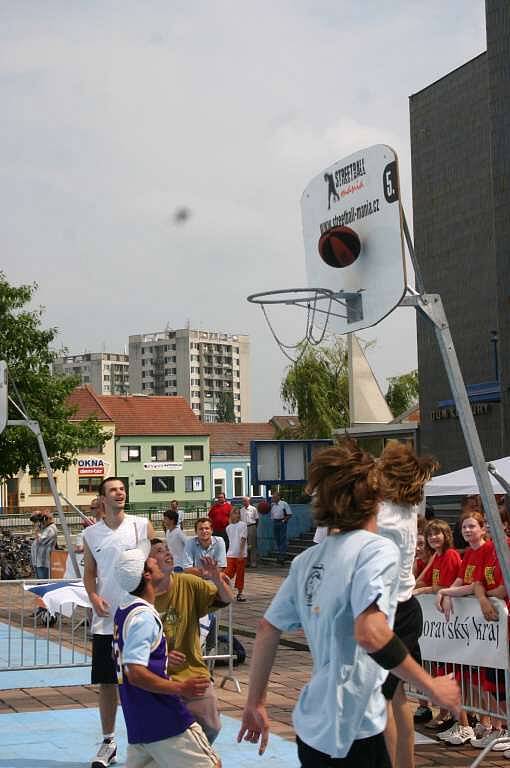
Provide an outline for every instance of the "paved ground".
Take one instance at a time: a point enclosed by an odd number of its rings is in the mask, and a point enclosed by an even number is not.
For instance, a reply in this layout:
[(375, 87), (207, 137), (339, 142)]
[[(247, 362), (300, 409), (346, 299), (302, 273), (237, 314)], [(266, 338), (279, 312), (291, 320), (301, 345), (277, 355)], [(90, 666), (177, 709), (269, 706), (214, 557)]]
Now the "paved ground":
[[(216, 686), (222, 712), (228, 719), (226, 731), (230, 736), (236, 729), (231, 719), (239, 720), (244, 702), (249, 671), (249, 664), (256, 624), (285, 575), (285, 569), (261, 568), (247, 571), (246, 603), (236, 603), (234, 609), (234, 620), (237, 634), (245, 646), (248, 654), (247, 663), (235, 671), (242, 690), (240, 695), (229, 681), (221, 688), (222, 670), (217, 669)], [(283, 635), (269, 687), (268, 704), (273, 733), (285, 740), (293, 741), (294, 737), (291, 722), (291, 713), (299, 691), (309, 677), (311, 670), (311, 662), (303, 633)], [(35, 687), (20, 675), (18, 687), (10, 690), (0, 690), (0, 715), (17, 713), (46, 712), (53, 710), (77, 710), (97, 707), (97, 691), (90, 685), (59, 685), (55, 687)], [(426, 739), (430, 743), (416, 744), (417, 766), (448, 766), (454, 768), (471, 765), (478, 754), (471, 748), (458, 748), (446, 746), (437, 741)], [(492, 752), (483, 762), (483, 766), (510, 766), (510, 762)], [(294, 754), (280, 750), (271, 760), (272, 765), (289, 767), (296, 764), (292, 759), (284, 759), (284, 754)], [(0, 758), (0, 768), (33, 765), (14, 761), (9, 764)], [(275, 748), (281, 743), (276, 739)], [(0, 729), (4, 718), (0, 717)]]

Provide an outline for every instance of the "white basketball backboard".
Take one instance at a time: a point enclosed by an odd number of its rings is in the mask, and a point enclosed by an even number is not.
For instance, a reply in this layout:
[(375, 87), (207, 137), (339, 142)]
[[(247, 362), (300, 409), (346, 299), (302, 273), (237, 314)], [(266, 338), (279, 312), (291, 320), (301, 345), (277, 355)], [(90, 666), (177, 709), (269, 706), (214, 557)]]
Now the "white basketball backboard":
[[(301, 201), (308, 287), (347, 292), (347, 307), (344, 312), (339, 304), (334, 306), (326, 328), (336, 333), (355, 332), (376, 324), (397, 306), (405, 293), (406, 281), (397, 155), (388, 145), (376, 145), (355, 153), (331, 165), (311, 180), (304, 192)], [(361, 244), (360, 254), (354, 263), (345, 267), (331, 267), (323, 261), (318, 250), (319, 238), (327, 231), (340, 226), (348, 227), (358, 234)]]

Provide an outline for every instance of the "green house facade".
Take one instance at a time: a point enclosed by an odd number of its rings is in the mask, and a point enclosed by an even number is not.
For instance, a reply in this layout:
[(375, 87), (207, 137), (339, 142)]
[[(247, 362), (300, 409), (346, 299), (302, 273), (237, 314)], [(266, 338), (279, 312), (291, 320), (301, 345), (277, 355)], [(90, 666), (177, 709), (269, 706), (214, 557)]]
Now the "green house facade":
[(133, 503), (166, 504), (173, 499), (177, 499), (180, 503), (207, 501), (211, 499), (209, 435), (124, 435), (116, 439), (116, 475), (122, 479), (128, 491), (129, 502)]
[(107, 475), (123, 478), (130, 504), (141, 504), (162, 509), (172, 500), (176, 499), (184, 506), (207, 503), (211, 498), (209, 428), (194, 413), (185, 399), (179, 396), (111, 395), (98, 395), (88, 386), (77, 389), (75, 396), (80, 403), (80, 418), (95, 416), (115, 425), (114, 466), (108, 466)]

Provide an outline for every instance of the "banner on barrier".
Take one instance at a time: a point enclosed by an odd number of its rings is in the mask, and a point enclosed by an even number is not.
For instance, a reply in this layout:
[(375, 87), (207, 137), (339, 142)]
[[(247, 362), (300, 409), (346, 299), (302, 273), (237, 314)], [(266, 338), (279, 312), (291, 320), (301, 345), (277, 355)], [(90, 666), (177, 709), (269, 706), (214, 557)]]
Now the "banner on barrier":
[(504, 601), (491, 599), (497, 605), (499, 617), (498, 621), (488, 621), (483, 617), (478, 600), (472, 597), (452, 598), (453, 612), (448, 622), (435, 606), (435, 595), (419, 595), (418, 599), (423, 610), (423, 632), (419, 642), (423, 659), (430, 661), (449, 662), (474, 666), (505, 669), (508, 661), (508, 611)]

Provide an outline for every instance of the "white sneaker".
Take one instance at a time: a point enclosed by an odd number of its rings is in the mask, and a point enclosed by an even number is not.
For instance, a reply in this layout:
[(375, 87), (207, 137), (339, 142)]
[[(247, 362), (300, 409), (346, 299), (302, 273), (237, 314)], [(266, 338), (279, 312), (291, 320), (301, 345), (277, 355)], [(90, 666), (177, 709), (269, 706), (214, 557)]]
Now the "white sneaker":
[(114, 740), (103, 741), (100, 746), (96, 756), (91, 763), (91, 768), (106, 768), (116, 761), (117, 746)]
[(480, 722), (477, 722), (475, 726), (474, 725), (475, 741), (485, 736), (492, 731), (492, 725), (486, 726)]
[(449, 737), (443, 740), (452, 745), (462, 745), (474, 738), (474, 729), (470, 726), (463, 726), (457, 723)]
[(443, 741), (446, 741), (449, 737), (455, 730), (458, 725), (459, 725), (458, 722), (454, 722), (452, 726), (446, 730), (436, 734), (439, 739)]
[(510, 749), (506, 750), (508, 751), (503, 752), (503, 754), (502, 756), (507, 759), (510, 759)]
[(497, 736), (500, 731), (496, 729), (492, 729), (492, 727), (484, 727), (484, 732), (477, 728), (475, 730), (475, 738), (470, 740), (471, 746), (477, 749), (483, 749), (489, 745)]
[(495, 744), (492, 748), (493, 751), (505, 751), (510, 749), (510, 732), (506, 729), (499, 729), (492, 732), (496, 734), (495, 738), (503, 738), (506, 740)]

